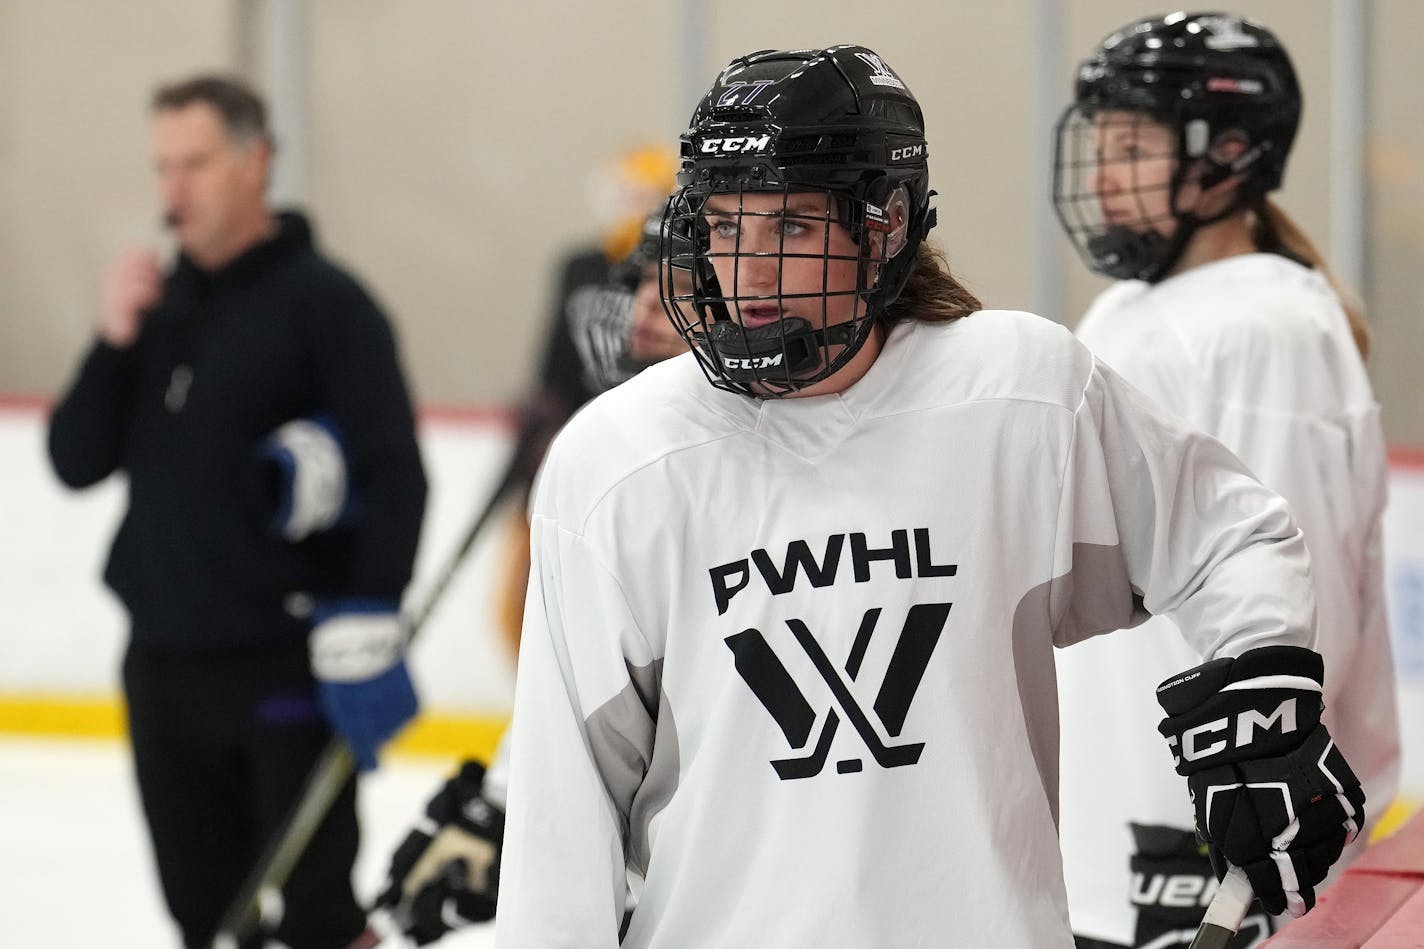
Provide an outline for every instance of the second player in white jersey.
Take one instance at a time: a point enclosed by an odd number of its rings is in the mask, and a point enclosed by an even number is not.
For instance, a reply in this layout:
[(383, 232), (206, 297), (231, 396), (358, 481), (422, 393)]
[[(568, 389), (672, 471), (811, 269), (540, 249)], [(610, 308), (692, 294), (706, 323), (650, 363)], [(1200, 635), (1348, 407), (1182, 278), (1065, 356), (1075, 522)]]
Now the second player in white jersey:
[[(1395, 794), (1399, 753), (1394, 681), (1386, 618), (1380, 532), (1388, 474), (1378, 408), (1362, 363), (1363, 324), (1347, 315), (1314, 250), (1266, 193), (1278, 185), (1299, 115), (1300, 95), (1287, 53), (1264, 27), (1229, 15), (1180, 15), (1136, 21), (1110, 37), (1080, 68), (1076, 99), (1061, 127), (1059, 209), (1093, 270), (1124, 279), (1098, 297), (1078, 327), (1078, 338), (1146, 395), (1222, 441), (1267, 485), (1284, 496), (1308, 543), (1319, 612), (1318, 650), (1325, 657), (1325, 721), (1348, 754), (1376, 818)], [(1160, 739), (1148, 716), (1156, 705), (1138, 686), (1200, 661), (1192, 632), (1161, 616), (1127, 636), (1106, 637), (1063, 655), (1059, 666), (1063, 711), (1063, 850), (1075, 933), (1118, 945), (1186, 946), (1210, 894), (1210, 866), (1202, 857), (1193, 889), (1187, 856), (1163, 844), (1173, 827), (1192, 851), (1193, 809), (1161, 766)], [(1105, 782), (1090, 756), (1106, 744), (1118, 751), (1118, 780)], [(1262, 916), (1249, 927), (1258, 939), (1271, 927)], [(1352, 856), (1368, 842), (1363, 833), (1346, 856)]]
[[(1053, 650), (1155, 613), (1172, 614), (1212, 664), (1162, 688), (1167, 731), (1188, 775), (1199, 760), (1219, 760), (1195, 711), (1206, 706), (1247, 723), (1227, 745), (1236, 762), (1329, 737), (1313, 723), (1309, 671), (1262, 699), (1258, 670), (1308, 668), (1315, 610), (1304, 543), (1282, 500), (1258, 484), (1219, 443), (1160, 413), (1061, 328), (1029, 314), (981, 310), (922, 240), (932, 225), (922, 115), (900, 77), (870, 49), (754, 53), (731, 63), (699, 106), (683, 145), (682, 187), (669, 206), (667, 270), (691, 272), (690, 292), (671, 291), (668, 311), (693, 348), (596, 399), (568, 424), (552, 448), (532, 502), (533, 562), (517, 685), (497, 937), (501, 947), (1066, 946), (1072, 944), (1056, 834), (1058, 737)], [(1344, 826), (1359, 796), (1337, 752), (1318, 754), (1342, 794), (1301, 811)], [(1291, 723), (1254, 728), (1267, 701), (1291, 709)], [(1241, 824), (1268, 841), (1280, 828)], [(639, 899), (624, 919), (630, 878)]]

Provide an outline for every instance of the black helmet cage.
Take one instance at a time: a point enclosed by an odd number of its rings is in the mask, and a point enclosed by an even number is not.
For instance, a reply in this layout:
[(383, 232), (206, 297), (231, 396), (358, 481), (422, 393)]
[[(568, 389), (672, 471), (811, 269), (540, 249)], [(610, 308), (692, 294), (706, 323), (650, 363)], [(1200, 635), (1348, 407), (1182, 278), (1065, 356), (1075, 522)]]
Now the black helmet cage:
[(644, 272), (651, 266), (660, 266), (662, 250), (662, 236), (667, 202), (664, 201), (644, 219), (639, 239), (625, 258), (614, 265), (611, 271), (611, 282), (619, 285), (631, 292), (636, 290), (642, 281)]
[[(764, 52), (737, 59), (724, 70), (694, 114), (690, 129), (682, 137), (682, 162), (677, 191), (668, 204), (664, 240), (681, 240), (681, 247), (664, 244), (664, 307), (714, 385), (749, 396), (772, 397), (788, 395), (831, 376), (854, 356), (906, 284), (918, 246), (933, 225), (922, 115), (911, 93), (878, 56), (862, 47), (842, 46), (819, 51)], [(738, 262), (753, 257), (820, 260), (822, 284), (815, 292), (786, 292), (780, 267), (774, 293), (744, 293)], [(783, 229), (776, 250), (743, 251), (743, 220), (756, 217), (800, 220), (824, 236), (818, 252), (788, 253)], [(737, 223), (733, 248), (713, 252), (707, 202), (721, 195), (735, 199), (719, 203), (715, 216)], [(757, 301), (775, 304), (779, 317), (768, 325), (748, 329), (741, 319), (740, 306)], [(854, 261), (857, 280), (850, 290), (829, 287), (832, 261)], [(788, 207), (793, 195), (807, 192), (826, 194), (824, 206), (816, 213)], [(845, 228), (856, 248), (854, 255), (831, 253), (831, 224)], [(834, 297), (851, 297), (853, 304), (850, 320), (831, 323), (829, 304)], [(751, 194), (781, 196), (770, 210), (749, 210), (745, 198)], [(670, 275), (678, 269), (691, 272), (691, 292), (675, 292)], [(714, 264), (733, 258), (732, 287), (721, 286)], [(816, 300), (819, 312), (807, 318), (806, 300)]]
[[(1195, 230), (1255, 204), (1263, 195), (1279, 187), (1300, 119), (1301, 95), (1289, 57), (1271, 32), (1239, 16), (1213, 13), (1179, 14), (1136, 21), (1109, 37), (1078, 69), (1074, 100), (1057, 124), (1053, 199), (1058, 218), (1091, 270), (1120, 279), (1158, 280), (1171, 269)], [(1105, 223), (1098, 190), (1103, 159), (1098, 144), (1102, 111), (1129, 112), (1128, 123), (1157, 122), (1175, 134), (1175, 162), (1165, 201), (1169, 216), (1154, 219), (1144, 206), (1145, 190), (1137, 190), (1135, 165), (1124, 171), (1138, 197), (1139, 219), (1128, 225)], [(1206, 218), (1177, 208), (1181, 186), (1193, 179), (1206, 189), (1233, 175), (1241, 178), (1230, 205)], [(1233, 139), (1245, 147), (1228, 160), (1218, 147)], [(1166, 237), (1158, 226), (1173, 220), (1177, 227)]]
[(650, 267), (660, 275), (665, 203), (645, 219), (640, 239), (628, 256), (614, 265), (605, 283), (578, 288), (570, 297), (565, 308), (566, 322), (583, 367), (585, 381), (592, 390), (601, 392), (625, 382), (653, 363), (633, 356), (632, 336), (634, 328), (636, 295)]
[(601, 392), (620, 384), (647, 367), (630, 355), (630, 343), (634, 320), (635, 292), (619, 279), (608, 283), (580, 287), (571, 295), (566, 305), (566, 320), (584, 372), (584, 381), (593, 391)]

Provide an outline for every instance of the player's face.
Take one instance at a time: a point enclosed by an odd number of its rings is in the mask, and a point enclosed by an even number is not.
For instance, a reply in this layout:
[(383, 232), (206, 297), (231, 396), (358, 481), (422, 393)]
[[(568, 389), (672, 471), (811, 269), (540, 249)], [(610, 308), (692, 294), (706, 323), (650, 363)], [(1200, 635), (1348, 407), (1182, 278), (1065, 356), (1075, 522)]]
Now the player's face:
[(816, 328), (849, 321), (857, 315), (857, 246), (846, 229), (837, 222), (832, 196), (824, 192), (762, 193), (712, 195), (703, 212), (709, 231), (709, 255), (723, 294), (745, 328), (752, 330), (783, 318), (800, 317)]
[[(640, 363), (652, 363), (680, 354), (686, 350), (686, 343), (665, 312), (660, 296), (659, 265), (655, 263), (644, 268), (634, 297), (632, 326), (629, 341), (629, 356)], [(673, 292), (676, 296), (689, 294), (692, 288), (690, 274), (680, 270), (673, 270)]]
[(1155, 231), (1168, 237), (1177, 225), (1171, 208), (1171, 187), (1176, 165), (1176, 136), (1171, 129), (1138, 113), (1118, 110), (1102, 110), (1093, 117), (1098, 162), (1094, 184), (1105, 223), (1108, 227), (1127, 227), (1139, 232)]
[(151, 122), (151, 157), (162, 207), (181, 247), (198, 260), (220, 253), (253, 216), (262, 213), (268, 161), (267, 146), (261, 142), (237, 143), (231, 139), (216, 109), (202, 102), (157, 112)]

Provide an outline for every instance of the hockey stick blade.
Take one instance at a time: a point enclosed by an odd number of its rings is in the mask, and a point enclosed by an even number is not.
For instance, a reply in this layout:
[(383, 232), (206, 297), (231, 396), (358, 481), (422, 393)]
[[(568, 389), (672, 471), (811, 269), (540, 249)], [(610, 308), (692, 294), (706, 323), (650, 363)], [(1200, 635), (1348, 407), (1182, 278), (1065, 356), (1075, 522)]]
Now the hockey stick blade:
[[(356, 771), (354, 754), (341, 738), (332, 738), (312, 768), (301, 795), (275, 836), (270, 839), (261, 857), (222, 919), (212, 949), (237, 949), (264, 927), (260, 904), (262, 893), (281, 890), (342, 789)], [(449, 584), (494, 513), (519, 485), (525, 483), (538, 463), (546, 432), (536, 425), (525, 427), (498, 482), (434, 583), (421, 606), (408, 622), (408, 640), (413, 638), (426, 623)]]
[(1231, 866), (1207, 909), (1201, 925), (1188, 949), (1224, 949), (1237, 934), (1254, 898), (1254, 892), (1245, 871), (1235, 866)]
[(782, 780), (788, 780), (812, 777), (821, 771), (827, 758), (838, 724), (838, 717), (834, 710), (829, 710), (819, 738), (811, 753), (805, 756), (771, 760), (771, 764)]

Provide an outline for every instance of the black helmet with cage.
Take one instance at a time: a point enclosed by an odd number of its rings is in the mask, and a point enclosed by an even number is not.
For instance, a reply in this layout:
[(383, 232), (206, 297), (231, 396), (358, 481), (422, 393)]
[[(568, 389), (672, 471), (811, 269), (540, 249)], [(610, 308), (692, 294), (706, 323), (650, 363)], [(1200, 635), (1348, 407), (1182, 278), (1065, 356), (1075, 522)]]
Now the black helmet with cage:
[[(1168, 273), (1197, 229), (1252, 205), (1280, 185), (1301, 114), (1301, 93), (1289, 56), (1275, 36), (1261, 25), (1231, 13), (1179, 13), (1136, 20), (1110, 35), (1077, 69), (1074, 100), (1058, 123), (1053, 200), (1059, 220), (1091, 269), (1111, 278), (1157, 281)], [(1174, 135), (1173, 171), (1164, 185), (1166, 211), (1156, 216), (1145, 209), (1146, 190), (1135, 191), (1137, 213), (1129, 219), (1104, 214), (1100, 181), (1115, 171), (1104, 164), (1100, 141), (1110, 125), (1139, 123), (1145, 120), (1163, 125)], [(1178, 207), (1178, 196), (1189, 181), (1204, 189), (1233, 177), (1239, 180), (1229, 205), (1205, 218)]]
[[(898, 75), (877, 54), (861, 46), (843, 45), (820, 50), (764, 51), (733, 59), (698, 105), (682, 141), (678, 189), (669, 203), (663, 235), (682, 239), (682, 246), (664, 248), (664, 306), (713, 385), (760, 398), (791, 394), (830, 376), (854, 357), (904, 287), (920, 243), (933, 225), (923, 118), (919, 104)], [(782, 195), (778, 216), (788, 216), (786, 199), (800, 191), (829, 194), (821, 224), (844, 226), (857, 249), (854, 255), (833, 254), (828, 245), (817, 255), (828, 268), (833, 261), (855, 261), (857, 277), (850, 320), (828, 321), (825, 298), (841, 292), (823, 287), (821, 293), (781, 294), (780, 281), (773, 294), (739, 295), (738, 288), (719, 285), (713, 257), (798, 256), (787, 253), (743, 253), (740, 243), (730, 252), (712, 253), (706, 212), (709, 199), (727, 195), (738, 218), (755, 213), (742, 207), (743, 196), (754, 193)], [(782, 315), (770, 324), (748, 328), (739, 315), (739, 305), (756, 299), (779, 305), (795, 296), (820, 298), (820, 319)], [(690, 291), (680, 293), (670, 278), (676, 273), (691, 273)]]
[[(628, 256), (614, 265), (606, 282), (580, 288), (571, 295), (566, 307), (566, 318), (585, 373), (585, 381), (593, 391), (601, 392), (627, 381), (653, 363), (635, 356), (632, 344), (635, 315), (635, 297), (644, 280), (656, 280), (665, 242), (663, 238), (664, 208), (660, 207), (645, 219), (639, 238)], [(685, 253), (685, 246), (675, 239), (667, 244), (672, 253)]]

